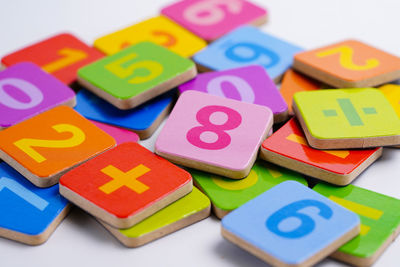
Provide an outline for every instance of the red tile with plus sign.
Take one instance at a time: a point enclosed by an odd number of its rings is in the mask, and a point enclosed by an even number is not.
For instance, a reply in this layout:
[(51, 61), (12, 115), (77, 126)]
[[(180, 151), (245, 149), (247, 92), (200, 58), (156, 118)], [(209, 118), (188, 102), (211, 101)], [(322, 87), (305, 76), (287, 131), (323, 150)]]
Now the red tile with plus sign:
[(62, 195), (86, 211), (117, 228), (128, 228), (141, 221), (166, 206), (187, 194), (192, 190), (192, 178), (189, 173), (166, 160), (154, 154), (137, 143), (129, 142), (120, 145), (85, 163), (64, 175), (60, 180), (60, 191)]

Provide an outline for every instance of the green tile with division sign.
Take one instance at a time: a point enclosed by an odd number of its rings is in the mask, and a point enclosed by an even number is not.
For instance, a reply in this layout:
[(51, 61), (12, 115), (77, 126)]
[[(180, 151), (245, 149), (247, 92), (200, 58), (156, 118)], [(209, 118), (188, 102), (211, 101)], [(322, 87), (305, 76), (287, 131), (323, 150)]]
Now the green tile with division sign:
[(357, 266), (369, 266), (379, 257), (384, 250), (394, 239), (398, 234), (400, 230), (400, 200), (352, 185), (343, 187), (339, 187), (323, 183), (319, 183), (312, 189), (327, 197), (338, 204), (358, 214), (361, 221), (361, 228), (360, 235), (350, 241), (341, 247), (332, 256)]
[(380, 146), (400, 143), (400, 121), (392, 107), (381, 91), (373, 88), (358, 88), (356, 89), (328, 89), (305, 92), (301, 92), (294, 95), (294, 108), (296, 115), (299, 119), (311, 146), (321, 149), (350, 148)]
[(195, 77), (197, 73), (194, 63), (190, 60), (180, 56), (159, 45), (149, 42), (142, 42), (131, 46), (113, 55), (105, 57), (78, 70), (78, 81), (85, 87), (114, 105), (121, 109), (125, 109), (132, 108), (146, 101), (171, 89), (182, 83)]
[(288, 180), (294, 180), (307, 186), (307, 182), (301, 174), (261, 161), (257, 161), (254, 165), (249, 175), (245, 178), (239, 180), (226, 178), (224, 177), (195, 170), (190, 170), (196, 186), (198, 186), (210, 199), (213, 205), (214, 212), (218, 218), (222, 218), (231, 211), (239, 207), (245, 203), (278, 184)]

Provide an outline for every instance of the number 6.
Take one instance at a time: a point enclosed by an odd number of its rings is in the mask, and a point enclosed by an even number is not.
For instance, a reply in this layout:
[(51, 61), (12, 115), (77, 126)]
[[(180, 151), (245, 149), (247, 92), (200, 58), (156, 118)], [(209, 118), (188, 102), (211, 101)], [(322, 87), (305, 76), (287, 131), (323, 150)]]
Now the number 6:
[[(300, 238), (309, 234), (313, 231), (315, 227), (315, 223), (313, 219), (308, 215), (297, 212), (300, 210), (309, 207), (315, 207), (319, 209), (318, 215), (325, 219), (329, 219), (332, 217), (333, 213), (332, 209), (328, 206), (320, 201), (314, 200), (309, 200), (305, 199), (307, 200), (302, 200), (289, 204), (277, 211), (273, 214), (267, 219), (266, 224), (267, 228), (272, 232), (277, 235), (285, 238), (289, 238), (293, 239)], [(279, 224), (285, 220), (290, 218), (295, 218), (300, 219), (301, 223), (296, 229), (289, 231), (283, 231), (279, 229)]]

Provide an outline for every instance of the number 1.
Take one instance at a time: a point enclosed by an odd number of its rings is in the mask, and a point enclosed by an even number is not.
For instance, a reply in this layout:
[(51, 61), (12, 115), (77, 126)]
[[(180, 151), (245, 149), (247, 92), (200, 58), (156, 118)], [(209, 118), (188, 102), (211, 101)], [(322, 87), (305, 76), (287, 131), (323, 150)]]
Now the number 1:
[(0, 192), (5, 188), (9, 189), (11, 191), (27, 202), (41, 211), (42, 211), (47, 207), (49, 203), (48, 202), (26, 188), (17, 182), (11, 179), (6, 177), (2, 177), (1, 179), (0, 177)]

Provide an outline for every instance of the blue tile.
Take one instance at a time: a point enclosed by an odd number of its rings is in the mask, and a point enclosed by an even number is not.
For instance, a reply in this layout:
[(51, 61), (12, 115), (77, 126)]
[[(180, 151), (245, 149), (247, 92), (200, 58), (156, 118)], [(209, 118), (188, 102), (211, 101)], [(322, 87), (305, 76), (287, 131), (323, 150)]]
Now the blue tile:
[(239, 67), (254, 64), (258, 64), (264, 66), (271, 78), (275, 79), (283, 74), (292, 64), (294, 54), (303, 50), (303, 49), (272, 36), (261, 31), (257, 28), (252, 26), (243, 26), (233, 31), (209, 45), (206, 49), (202, 50), (193, 57), (195, 62), (208, 68), (214, 70), (221, 70)]
[(136, 131), (142, 131), (148, 129), (168, 106), (171, 104), (174, 98), (175, 90), (171, 91), (143, 104), (136, 108), (129, 110), (120, 110), (109, 103), (86, 90), (82, 90), (77, 93), (77, 103), (75, 110), (85, 117), (97, 121)]
[(0, 164), (0, 228), (22, 233), (28, 235), (38, 235), (44, 232), (48, 227), (65, 208), (69, 202), (59, 194), (59, 188), (58, 184), (48, 188), (38, 188), (4, 162)]
[(249, 243), (282, 262), (289, 264), (300, 264), (309, 259), (360, 224), (359, 217), (354, 213), (342, 207), (298, 182), (288, 181), (280, 184), (245, 204), (226, 216), (222, 221), (223, 228), (245, 241)]

